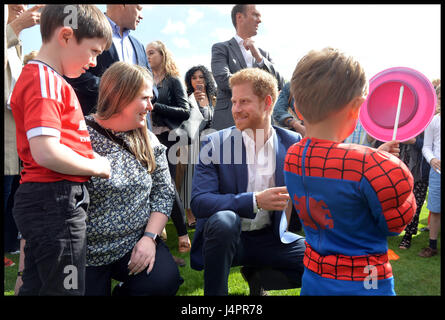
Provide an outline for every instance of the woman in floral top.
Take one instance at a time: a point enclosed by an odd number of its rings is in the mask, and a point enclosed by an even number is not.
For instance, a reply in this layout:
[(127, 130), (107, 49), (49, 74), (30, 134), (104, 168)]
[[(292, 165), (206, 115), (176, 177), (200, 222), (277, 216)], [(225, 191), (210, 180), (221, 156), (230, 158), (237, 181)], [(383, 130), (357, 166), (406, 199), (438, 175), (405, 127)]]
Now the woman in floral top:
[(103, 75), (100, 83), (97, 110), (95, 114), (85, 117), (93, 150), (110, 161), (112, 170), (111, 179), (91, 178), (88, 188), (91, 200), (87, 220), (86, 295), (111, 295), (111, 278), (122, 282), (113, 290), (113, 295), (175, 295), (183, 280), (168, 248), (157, 235), (161, 233), (167, 222), (171, 212), (174, 196), (174, 190), (171, 181), (164, 147), (147, 128), (147, 114), (153, 107), (150, 101), (153, 95), (152, 87), (153, 83), (151, 74), (144, 68), (123, 62), (116, 62)]

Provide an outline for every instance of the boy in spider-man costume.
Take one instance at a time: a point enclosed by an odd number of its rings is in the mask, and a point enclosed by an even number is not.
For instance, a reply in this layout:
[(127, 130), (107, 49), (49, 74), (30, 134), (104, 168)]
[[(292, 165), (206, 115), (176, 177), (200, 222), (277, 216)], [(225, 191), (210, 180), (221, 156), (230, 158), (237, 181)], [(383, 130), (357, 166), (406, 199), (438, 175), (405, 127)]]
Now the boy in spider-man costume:
[(413, 178), (407, 167), (392, 153), (397, 155), (399, 141), (391, 141), (376, 149), (360, 145), (341, 143), (355, 128), (361, 106), (365, 99), (367, 88), (365, 73), (357, 61), (332, 48), (327, 48), (320, 51), (312, 51), (300, 60), (292, 76), (291, 93), (294, 98), (296, 111), (303, 117), (306, 128), (306, 137), (289, 148), (285, 162), (285, 180), (291, 198), (304, 227), (307, 242), (304, 260), (305, 269), (302, 281), (301, 295), (395, 295), (392, 271), (387, 254), (387, 237), (399, 234), (411, 220), (416, 209), (416, 205), (413, 193)]

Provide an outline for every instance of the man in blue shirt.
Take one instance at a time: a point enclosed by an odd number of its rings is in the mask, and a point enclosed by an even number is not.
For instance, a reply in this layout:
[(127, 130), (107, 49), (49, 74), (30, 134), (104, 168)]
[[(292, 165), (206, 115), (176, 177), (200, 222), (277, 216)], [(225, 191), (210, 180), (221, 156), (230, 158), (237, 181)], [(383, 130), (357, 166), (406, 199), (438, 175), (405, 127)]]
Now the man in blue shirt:
[[(129, 34), (131, 30), (135, 30), (141, 19), (143, 19), (142, 12), (142, 5), (107, 5), (106, 15), (112, 27), (113, 33), (113, 43), (109, 50), (105, 51), (97, 57), (97, 65), (93, 68), (91, 68), (79, 77), (75, 79), (65, 78), (74, 88), (82, 108), (84, 115), (94, 112), (97, 101), (100, 78), (109, 66), (117, 61), (124, 61), (130, 63), (137, 64), (151, 70), (146, 54), (144, 46), (141, 42)], [(154, 89), (156, 96), (158, 91)]]

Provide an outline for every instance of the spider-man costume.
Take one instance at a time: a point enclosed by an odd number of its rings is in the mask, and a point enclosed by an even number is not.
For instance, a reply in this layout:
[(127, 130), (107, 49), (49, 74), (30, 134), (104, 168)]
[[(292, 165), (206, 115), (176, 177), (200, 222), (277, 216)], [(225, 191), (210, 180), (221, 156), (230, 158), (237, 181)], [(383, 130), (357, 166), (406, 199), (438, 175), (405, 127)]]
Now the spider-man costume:
[(303, 224), (306, 237), (306, 248), (304, 260), (305, 270), (303, 277), (301, 295), (395, 295), (392, 269), (387, 256), (387, 236), (398, 235), (411, 220), (416, 210), (416, 205), (413, 193), (413, 178), (409, 170), (401, 160), (391, 154), (361, 145), (347, 144), (307, 137), (290, 147), (287, 154), (284, 167), (286, 184), (293, 204)]

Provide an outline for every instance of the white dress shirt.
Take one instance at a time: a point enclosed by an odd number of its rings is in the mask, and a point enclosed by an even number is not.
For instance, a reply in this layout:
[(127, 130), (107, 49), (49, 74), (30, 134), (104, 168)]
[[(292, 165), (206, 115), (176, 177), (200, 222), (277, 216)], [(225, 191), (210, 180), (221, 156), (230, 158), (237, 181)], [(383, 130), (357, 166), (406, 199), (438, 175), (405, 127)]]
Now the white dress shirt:
[(244, 131), (242, 132), (243, 140), (246, 150), (246, 159), (248, 171), (248, 179), (247, 192), (254, 192), (252, 201), (253, 201), (254, 212), (256, 212), (256, 215), (254, 219), (241, 218), (241, 225), (242, 231), (249, 231), (261, 229), (271, 224), (271, 220), (269, 211), (257, 208), (255, 196), (255, 192), (259, 192), (272, 187), (275, 187), (275, 177), (276, 145), (275, 147), (276, 135), (275, 130), (271, 127), (270, 136), (262, 148), (256, 150), (255, 141)]
[[(239, 46), (244, 58), (247, 65), (247, 67), (251, 68), (255, 62), (255, 59), (252, 54), (250, 50), (246, 50), (243, 44), (244, 40), (241, 37), (236, 34), (234, 36)], [(261, 68), (264, 63), (263, 58), (260, 63), (256, 63), (258, 64)]]
[(115, 23), (107, 16), (108, 19), (112, 28), (112, 40), (118, 54), (119, 60), (133, 64), (137, 64), (137, 61), (133, 46), (129, 38), (130, 30), (126, 29), (121, 37), (120, 32), (120, 27)]
[(440, 125), (441, 127), (440, 120), (440, 113), (435, 115), (430, 123), (425, 130), (424, 137), (424, 142), (422, 152), (424, 156), (429, 164), (433, 158), (441, 159), (440, 153), (441, 151), (441, 136), (440, 134), (441, 130)]

